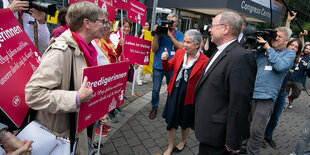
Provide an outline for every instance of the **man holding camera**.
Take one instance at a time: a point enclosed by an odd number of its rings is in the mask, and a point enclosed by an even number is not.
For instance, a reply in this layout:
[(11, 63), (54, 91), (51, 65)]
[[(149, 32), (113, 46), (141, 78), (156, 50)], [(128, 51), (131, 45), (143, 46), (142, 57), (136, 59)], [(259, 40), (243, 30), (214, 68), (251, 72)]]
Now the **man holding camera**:
[[(152, 106), (152, 110), (150, 111), (149, 118), (153, 120), (156, 116), (158, 107), (159, 99), (159, 94), (162, 82), (163, 76), (167, 77), (166, 78), (167, 86), (169, 82), (172, 75), (172, 72), (167, 72), (163, 71), (161, 61), (161, 56), (165, 49), (166, 48), (169, 54), (169, 58), (167, 59), (171, 59), (174, 55), (178, 48), (179, 49), (183, 48), (184, 37), (182, 32), (181, 32), (175, 29), (178, 23), (178, 18), (176, 14), (172, 13), (170, 13), (167, 17), (168, 22), (169, 20), (168, 28), (168, 32), (166, 36), (159, 36), (159, 35), (155, 33), (155, 35), (154, 39), (152, 43), (152, 49), (154, 52), (153, 73), (153, 81), (152, 98), (151, 102)], [(155, 25), (153, 29), (156, 32), (158, 25)]]
[[(14, 13), (15, 16), (23, 27), (23, 28), (32, 42), (35, 44), (37, 43), (43, 46), (47, 46), (49, 42), (50, 38), (50, 33), (44, 18), (45, 18), (45, 14), (41, 11), (39, 11), (33, 8), (29, 8), (29, 3), (28, 1), (14, 0), (3, 0), (3, 7), (6, 8), (10, 8), (11, 4), (17, 7), (25, 8), (20, 12), (16, 12), (21, 10), (19, 8), (17, 11), (13, 11), (11, 7), (11, 10), (16, 13)], [(35, 35), (34, 31), (37, 31), (37, 36)], [(27, 13), (22, 11), (28, 11)]]
[(248, 142), (247, 149), (248, 154), (253, 155), (258, 155), (259, 151), (263, 144), (265, 130), (269, 119), (273, 111), (275, 101), (276, 101), (282, 82), (289, 70), (293, 65), (296, 54), (295, 52), (286, 48), (286, 46), (292, 33), (290, 29), (286, 27), (280, 27), (276, 29), (277, 31), (277, 37), (272, 39), (271, 43), (273, 47), (270, 47), (269, 43), (262, 38), (263, 37), (258, 36), (257, 42), (263, 45), (264, 52), (260, 51), (253, 53), (257, 63), (257, 72), (254, 91), (252, 103), (252, 112), (250, 132), (251, 136)]

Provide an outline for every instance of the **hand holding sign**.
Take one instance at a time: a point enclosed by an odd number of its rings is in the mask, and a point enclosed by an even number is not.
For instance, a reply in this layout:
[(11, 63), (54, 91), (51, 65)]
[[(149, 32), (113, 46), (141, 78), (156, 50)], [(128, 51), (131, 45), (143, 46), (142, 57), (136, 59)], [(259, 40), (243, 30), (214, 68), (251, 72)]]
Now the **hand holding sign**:
[(105, 115), (99, 119), (100, 124), (102, 124), (102, 125), (106, 123), (107, 121), (108, 114)]
[(122, 37), (119, 41), (119, 45), (122, 46), (124, 45), (124, 39)]
[(167, 49), (165, 47), (165, 50), (162, 54), (161, 59), (163, 60), (167, 60), (169, 55)]
[(85, 103), (90, 101), (93, 96), (93, 92), (92, 88), (87, 85), (88, 78), (89, 77), (85, 76), (82, 84), (80, 89), (78, 91), (79, 98), (81, 102), (81, 103)]

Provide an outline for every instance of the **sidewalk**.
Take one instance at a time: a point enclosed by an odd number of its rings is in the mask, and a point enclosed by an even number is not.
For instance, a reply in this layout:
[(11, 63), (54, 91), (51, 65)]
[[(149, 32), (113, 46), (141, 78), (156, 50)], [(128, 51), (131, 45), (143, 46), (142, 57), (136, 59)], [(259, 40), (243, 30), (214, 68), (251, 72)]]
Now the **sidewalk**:
[[(113, 128), (112, 129), (107, 136), (102, 138), (103, 147), (102, 150), (102, 154), (107, 155), (144, 155), (162, 153), (166, 150), (168, 144), (167, 135), (166, 124), (161, 115), (166, 102), (167, 96), (166, 85), (163, 85), (161, 90), (160, 101), (157, 117), (153, 120), (148, 119), (148, 115), (151, 109), (150, 103), (152, 94), (152, 82), (150, 78), (147, 78), (148, 83), (141, 86), (135, 86), (135, 92), (139, 94), (145, 94), (141, 97), (131, 96), (131, 83), (127, 83), (126, 96), (127, 98), (121, 108), (125, 115), (124, 117), (117, 116), (119, 123), (106, 123)], [(278, 146), (277, 151), (267, 145), (267, 149), (261, 149), (260, 154), (263, 155), (287, 155), (294, 149), (302, 129), (310, 112), (309, 101), (310, 97), (303, 91), (302, 94), (293, 104), (293, 109), (287, 109), (284, 111), (274, 134), (274, 139)], [(198, 147), (199, 143), (195, 137), (194, 131), (191, 130), (186, 144), (186, 148), (179, 154), (186, 155), (198, 154)], [(177, 133), (177, 137), (175, 141), (175, 145), (180, 141), (181, 133), (180, 135), (180, 128)]]

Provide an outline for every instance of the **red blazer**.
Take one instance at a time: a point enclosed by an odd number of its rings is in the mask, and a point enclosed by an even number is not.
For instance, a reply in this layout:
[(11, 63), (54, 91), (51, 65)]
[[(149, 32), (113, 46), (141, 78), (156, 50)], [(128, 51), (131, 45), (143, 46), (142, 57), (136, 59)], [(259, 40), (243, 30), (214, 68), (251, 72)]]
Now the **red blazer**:
[[(192, 104), (193, 104), (194, 94), (195, 87), (200, 77), (203, 72), (206, 65), (209, 60), (208, 56), (207, 58), (203, 53), (200, 53), (200, 55), (198, 59), (195, 63), (193, 68), (189, 79), (188, 82), (186, 97), (185, 101), (185, 105)], [(182, 67), (183, 62), (185, 53), (185, 50), (183, 49), (179, 49), (175, 52), (177, 53), (168, 61), (169, 60), (162, 60), (162, 64), (163, 70), (168, 72), (172, 70), (173, 68), (173, 73), (172, 77), (170, 81), (167, 89), (169, 93), (170, 96), (174, 85), (174, 83), (178, 74), (179, 68)]]

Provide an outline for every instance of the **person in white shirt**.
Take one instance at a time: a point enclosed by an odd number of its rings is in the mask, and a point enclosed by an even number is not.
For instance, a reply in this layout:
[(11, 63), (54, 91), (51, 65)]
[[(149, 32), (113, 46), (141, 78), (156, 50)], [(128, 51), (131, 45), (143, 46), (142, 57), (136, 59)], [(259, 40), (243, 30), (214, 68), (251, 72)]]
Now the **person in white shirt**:
[(24, 6), (24, 1), (16, 0), (3, 0), (3, 7), (6, 8), (10, 8), (10, 5), (17, 3), (18, 5), (16, 6), (23, 5), (23, 7), (25, 9), (19, 10), (14, 10), (14, 11), (11, 9), (17, 19), (21, 18), (23, 22), (22, 23), (23, 28), (32, 42), (35, 43), (34, 36), (34, 31), (33, 24), (36, 20), (38, 27), (38, 44), (42, 46), (47, 46), (49, 42), (50, 38), (50, 33), (48, 29), (47, 25), (44, 18), (45, 16), (45, 14), (41, 11), (39, 11), (33, 8), (29, 9), (29, 11), (28, 13), (24, 12), (17, 12), (19, 11), (23, 11), (28, 10), (29, 3), (28, 1), (28, 6)]

